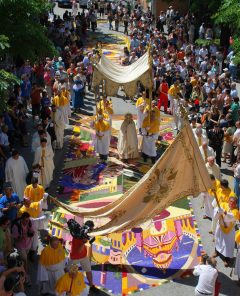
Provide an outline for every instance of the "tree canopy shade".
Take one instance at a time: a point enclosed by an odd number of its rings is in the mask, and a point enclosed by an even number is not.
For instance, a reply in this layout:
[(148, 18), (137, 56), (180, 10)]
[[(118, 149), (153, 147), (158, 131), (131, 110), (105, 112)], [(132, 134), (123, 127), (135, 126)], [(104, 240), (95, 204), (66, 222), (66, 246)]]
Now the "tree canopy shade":
[[(14, 75), (13, 74), (2, 69), (0, 69), (0, 115), (5, 109), (6, 111), (6, 103), (8, 98), (8, 94), (9, 88), (14, 86), (15, 84), (19, 83), (19, 79)], [(0, 35), (0, 57), (1, 57), (5, 50), (9, 48), (9, 44), (8, 39), (6, 36), (2, 35)]]
[(48, 11), (48, 0), (0, 0), (0, 23), (1, 33), (8, 37), (10, 46), (9, 50), (9, 54), (16, 58), (16, 57), (25, 59), (26, 58), (34, 60), (34, 59), (43, 57), (55, 53), (55, 49), (52, 43), (47, 36), (45, 27), (40, 24), (40, 17)]

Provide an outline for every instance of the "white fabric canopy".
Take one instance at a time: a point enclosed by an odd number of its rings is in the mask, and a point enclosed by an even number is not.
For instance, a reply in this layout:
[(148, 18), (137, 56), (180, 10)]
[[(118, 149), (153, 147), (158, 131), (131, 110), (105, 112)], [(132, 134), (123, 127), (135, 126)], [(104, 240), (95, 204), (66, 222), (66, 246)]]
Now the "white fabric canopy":
[(98, 64), (95, 66), (93, 76), (93, 87), (99, 86), (104, 80), (106, 89), (106, 95), (113, 96), (117, 94), (119, 86), (123, 87), (126, 94), (131, 97), (135, 95), (137, 90), (137, 82), (139, 81), (143, 84), (145, 88), (148, 88), (152, 82), (152, 74), (149, 70), (149, 64), (148, 53), (146, 53), (134, 63), (128, 66), (123, 66), (116, 64), (109, 60), (106, 56), (102, 55), (102, 56)]

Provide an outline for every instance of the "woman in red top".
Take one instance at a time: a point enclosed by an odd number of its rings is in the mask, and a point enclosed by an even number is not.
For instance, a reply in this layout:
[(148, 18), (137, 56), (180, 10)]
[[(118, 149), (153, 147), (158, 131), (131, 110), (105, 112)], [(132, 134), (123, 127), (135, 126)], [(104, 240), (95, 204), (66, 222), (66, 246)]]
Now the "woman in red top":
[(168, 83), (166, 81), (165, 77), (164, 76), (161, 85), (160, 83), (159, 90), (159, 94), (158, 107), (160, 111), (162, 104), (164, 107), (164, 113), (167, 113), (168, 103), (168, 88), (169, 90)]

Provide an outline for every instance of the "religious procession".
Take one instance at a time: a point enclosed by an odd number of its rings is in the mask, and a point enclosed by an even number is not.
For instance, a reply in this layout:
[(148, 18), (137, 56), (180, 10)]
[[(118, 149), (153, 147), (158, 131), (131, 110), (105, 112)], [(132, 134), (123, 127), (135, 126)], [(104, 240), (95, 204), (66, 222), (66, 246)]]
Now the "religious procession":
[[(40, 54), (35, 47), (35, 59), (20, 52), (10, 60), (11, 39), (0, 38), (0, 55), (4, 70), (0, 70), (0, 94), (2, 103), (0, 113), (0, 296), (32, 296), (129, 295), (133, 293), (141, 295), (213, 295), (240, 295), (240, 116), (239, 93), (240, 65), (232, 36), (234, 31), (223, 34), (196, 12), (183, 7), (176, 0), (172, 5), (163, 1), (136, 1), (96, 1), (47, 1), (37, 22), (54, 49), (54, 54)], [(6, 75), (13, 81), (2, 91), (3, 80)], [(2, 4), (5, 11), (13, 10), (10, 1)], [(222, 12), (226, 1), (222, 0), (216, 11)]]

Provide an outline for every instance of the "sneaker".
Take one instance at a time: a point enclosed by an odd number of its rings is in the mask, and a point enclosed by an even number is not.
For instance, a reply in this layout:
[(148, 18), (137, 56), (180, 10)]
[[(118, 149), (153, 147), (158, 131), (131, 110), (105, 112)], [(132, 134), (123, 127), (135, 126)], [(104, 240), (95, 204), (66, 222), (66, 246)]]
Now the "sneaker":
[(94, 285), (90, 287), (89, 292), (94, 292), (98, 293), (99, 291), (99, 289)]

